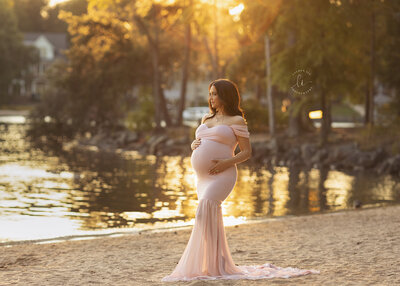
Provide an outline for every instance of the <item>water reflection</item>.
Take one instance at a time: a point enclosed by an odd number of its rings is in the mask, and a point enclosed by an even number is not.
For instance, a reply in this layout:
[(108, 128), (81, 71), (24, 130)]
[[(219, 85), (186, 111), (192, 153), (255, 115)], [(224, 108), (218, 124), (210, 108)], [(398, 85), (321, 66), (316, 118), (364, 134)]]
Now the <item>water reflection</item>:
[[(0, 241), (46, 238), (67, 235), (75, 235), (101, 231), (106, 232), (192, 224), (195, 216), (197, 201), (195, 176), (188, 157), (184, 158), (177, 156), (171, 157), (141, 156), (134, 151), (121, 154), (74, 149), (66, 152), (56, 148), (52, 153), (43, 151), (44, 147), (24, 140), (25, 125), (11, 124), (0, 133), (1, 154), (0, 159)], [(307, 169), (294, 166), (269, 168), (240, 164), (239, 168), (238, 179), (233, 192), (223, 204), (223, 212), (226, 225), (241, 223), (252, 218), (305, 214), (309, 213), (350, 208), (354, 200), (362, 201), (364, 205), (375, 205), (383, 203), (399, 203), (399, 183), (390, 176), (377, 177), (366, 174), (351, 174), (325, 169)]]

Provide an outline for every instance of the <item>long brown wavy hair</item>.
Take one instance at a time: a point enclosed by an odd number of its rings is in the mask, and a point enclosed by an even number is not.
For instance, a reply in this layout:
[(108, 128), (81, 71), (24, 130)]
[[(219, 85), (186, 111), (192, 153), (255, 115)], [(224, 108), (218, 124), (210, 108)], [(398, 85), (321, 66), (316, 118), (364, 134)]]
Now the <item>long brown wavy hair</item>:
[[(213, 86), (216, 88), (218, 96), (224, 107), (224, 110), (228, 115), (233, 116), (238, 115), (242, 116), (247, 125), (247, 122), (244, 116), (244, 112), (240, 106), (241, 99), (237, 85), (229, 79), (218, 79), (213, 81), (209, 85), (208, 90), (210, 91), (211, 87)], [(212, 115), (204, 120), (213, 118), (216, 114), (216, 109), (212, 107), (211, 102), (209, 97), (208, 102), (209, 108)]]

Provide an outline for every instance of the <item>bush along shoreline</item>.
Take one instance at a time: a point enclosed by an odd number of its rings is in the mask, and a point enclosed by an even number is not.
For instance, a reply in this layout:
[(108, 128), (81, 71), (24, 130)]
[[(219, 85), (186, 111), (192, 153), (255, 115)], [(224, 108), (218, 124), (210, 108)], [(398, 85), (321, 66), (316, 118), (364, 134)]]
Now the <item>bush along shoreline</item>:
[(301, 143), (296, 146), (288, 146), (284, 144), (280, 144), (278, 148), (275, 144), (258, 142), (260, 143), (252, 144), (253, 154), (252, 160), (256, 162), (270, 166), (275, 166), (273, 165), (292, 167), (296, 166), (310, 168), (328, 168), (332, 170), (347, 171), (371, 171), (377, 175), (388, 174), (400, 177), (400, 154), (392, 155), (387, 152), (382, 146), (374, 150), (366, 151), (361, 150), (356, 142), (338, 143), (321, 148), (315, 143), (311, 143), (307, 142)]

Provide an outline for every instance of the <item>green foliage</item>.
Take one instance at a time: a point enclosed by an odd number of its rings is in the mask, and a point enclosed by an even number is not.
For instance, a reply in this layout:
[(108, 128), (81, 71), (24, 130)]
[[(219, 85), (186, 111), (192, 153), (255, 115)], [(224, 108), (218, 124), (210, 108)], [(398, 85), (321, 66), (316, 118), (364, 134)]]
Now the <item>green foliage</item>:
[(74, 15), (82, 15), (87, 13), (88, 0), (70, 0), (68, 1), (62, 2), (52, 7), (48, 7), (45, 9), (47, 16), (44, 20), (43, 18), (45, 29), (48, 32), (66, 32), (68, 27), (67, 24), (58, 17), (60, 12), (63, 11), (71, 12)]
[(42, 16), (42, 12), (46, 7), (49, 1), (45, 0), (13, 0), (14, 4), (14, 10), (17, 16), (19, 30), (26, 32), (45, 32), (45, 22)]
[(138, 97), (135, 106), (133, 110), (127, 112), (125, 123), (128, 128), (134, 131), (147, 131), (152, 129), (154, 125), (152, 125), (154, 117), (154, 104), (150, 88), (142, 87)]
[(290, 91), (291, 74), (300, 69), (307, 70), (311, 73), (311, 78), (314, 92), (325, 93), (329, 96), (334, 97), (345, 91), (350, 92), (354, 86), (348, 75), (357, 72), (351, 69), (359, 67), (352, 54), (350, 41), (352, 36), (351, 31), (346, 25), (347, 19), (343, 12), (343, 8), (327, 1), (316, 0), (305, 6), (302, 1), (293, 1), (283, 4), (281, 12), (284, 17), (279, 17), (272, 27), (273, 32), (272, 43), (273, 54), (272, 67), (273, 72), (272, 79), (275, 85), (282, 91)]
[(400, 123), (400, 96), (398, 93), (397, 95), (393, 100), (392, 102), (388, 102), (383, 104), (377, 108), (378, 114), (378, 120), (380, 125), (387, 126), (394, 125), (395, 122)]
[(238, 40), (240, 44), (240, 48), (228, 68), (228, 73), (230, 77), (242, 87), (243, 91), (245, 88), (250, 91), (254, 92), (261, 87), (265, 88), (266, 67), (264, 38), (277, 15), (278, 1), (274, 0), (266, 1), (259, 1), (247, 0), (242, 2), (246, 7), (240, 15), (241, 25), (240, 27), (241, 31), (238, 36)]
[(389, 125), (384, 126), (380, 125), (374, 126), (368, 125), (364, 127), (359, 131), (355, 135), (355, 140), (360, 146), (361, 150), (371, 150), (375, 149), (379, 147), (383, 147), (392, 155), (400, 154), (400, 141), (397, 139), (400, 138), (400, 130), (398, 127), (400, 123), (400, 118), (396, 118), (395, 120), (391, 121)]
[(69, 101), (68, 87), (65, 85), (68, 80), (68, 73), (64, 73), (68, 66), (65, 62), (61, 61), (54, 64), (46, 71), (46, 75), (49, 85), (42, 96), (42, 100), (34, 108), (30, 113), (29, 118), (32, 124), (29, 133), (36, 137), (43, 135), (50, 136), (66, 136), (71, 137), (74, 132), (72, 117), (67, 108), (70, 106)]
[(48, 6), (48, 0), (13, 0), (14, 4), (14, 11), (16, 15), (19, 29), (24, 32), (67, 32), (67, 26), (65, 22), (61, 21), (58, 17), (61, 10), (70, 12), (75, 15), (80, 15), (87, 12), (88, 0), (70, 0), (56, 4), (52, 7)]
[[(46, 29), (52, 29), (58, 25), (55, 18), (60, 10), (72, 11), (72, 13), (60, 12), (60, 18), (66, 22), (72, 41), (68, 52), (69, 64), (56, 70), (53, 82), (58, 85), (45, 98), (48, 110), (43, 112), (59, 118), (60, 122), (72, 120), (77, 128), (84, 129), (96, 124), (115, 124), (125, 118), (125, 112), (129, 112), (128, 121), (131, 129), (149, 129), (150, 116), (136, 108), (125, 111), (125, 96), (134, 85), (149, 86), (154, 75), (158, 70), (161, 88), (168, 88), (180, 79), (184, 45), (184, 27), (190, 22), (192, 29), (191, 79), (208, 77), (220, 68), (246, 92), (255, 92), (258, 96), (265, 93), (265, 61), (264, 36), (268, 33), (271, 45), (272, 85), (285, 96), (290, 92), (294, 72), (300, 69), (309, 70), (312, 75), (312, 92), (293, 101), (291, 106), (294, 117), (303, 112), (304, 117), (308, 110), (320, 102), (321, 95), (326, 95), (327, 102), (349, 100), (354, 103), (363, 103), (365, 99), (365, 89), (371, 75), (371, 14), (376, 14), (376, 62), (378, 79), (396, 91), (396, 101), (381, 112), (397, 114), (400, 109), (399, 48), (399, 4), (398, 0), (370, 1), (347, 1), (309, 0), (305, 6), (303, 0), (283, 1), (279, 0), (263, 1), (244, 0), (245, 7), (238, 21), (234, 21), (225, 8), (214, 14), (212, 2), (196, 1), (187, 9), (188, 1), (144, 1), (72, 0), (51, 9), (47, 8), (48, 18), (44, 19), (39, 15), (46, 0), (15, 0), (19, 19), (27, 19), (23, 24), (40, 31), (44, 22), (52, 25)], [(268, 111), (256, 100), (244, 101), (244, 108), (253, 130), (265, 130), (268, 125)], [(153, 101), (147, 98), (148, 93), (144, 92), (144, 97), (139, 99), (138, 106), (154, 114), (150, 107)], [(276, 108), (275, 114), (277, 125), (286, 125), (288, 113)], [(4, 46), (16, 41), (0, 40), (0, 58), (11, 58)], [(8, 26), (9, 10), (0, 9), (0, 21), (6, 22), (1, 28)], [(218, 42), (213, 43), (214, 29), (217, 22), (212, 21), (215, 15), (219, 15), (217, 28)], [(0, 72), (11, 72), (11, 64), (0, 62)], [(0, 82), (13, 77), (0, 75)], [(0, 35), (18, 35), (10, 30)], [(9, 1), (0, 0), (3, 6)], [(142, 126), (141, 120), (148, 124)], [(349, 111), (342, 109), (341, 114)], [(206, 101), (199, 105), (208, 105)]]
[[(60, 80), (54, 80), (52, 84), (57, 87), (50, 90), (51, 95), (44, 96), (44, 101), (50, 101), (41, 105), (41, 115), (52, 114), (52, 110), (46, 110), (56, 102), (61, 101), (57, 112), (53, 114), (58, 122), (71, 122), (76, 131), (80, 132), (101, 126), (111, 128), (121, 124), (125, 120), (126, 112), (125, 106), (129, 105), (130, 97), (130, 92), (134, 86), (146, 87), (152, 83), (153, 68), (151, 58), (154, 54), (154, 48), (147, 39), (146, 32), (155, 33), (158, 40), (158, 67), (160, 71), (162, 87), (165, 87), (178, 68), (182, 45), (178, 36), (174, 36), (176, 31), (166, 29), (173, 28), (179, 21), (177, 7), (165, 5), (160, 11), (155, 11), (155, 6), (149, 5), (150, 9), (140, 17), (152, 28), (148, 30), (136, 26), (136, 22), (132, 20), (132, 3), (108, 1), (89, 1), (88, 13), (77, 16), (70, 12), (61, 11), (59, 15), (60, 19), (66, 22), (71, 39), (71, 47), (66, 53), (69, 61), (65, 68), (54, 70)], [(149, 107), (154, 102), (147, 97), (147, 92), (144, 98), (139, 99), (139, 105), (142, 109), (131, 112), (128, 116), (131, 128), (138, 130), (149, 128), (154, 111)], [(151, 16), (157, 17), (160, 27)], [(153, 31), (156, 25), (159, 32)]]
[(300, 96), (292, 97), (292, 101), (289, 107), (291, 110), (293, 116), (296, 117), (300, 115), (302, 113), (307, 113), (308, 115), (308, 112), (313, 110), (320, 109), (320, 105), (319, 98), (316, 94), (312, 93), (311, 93)]
[(244, 101), (242, 105), (242, 107), (245, 111), (245, 117), (248, 123), (249, 129), (250, 129), (257, 132), (265, 130), (265, 129), (268, 125), (268, 108), (261, 105), (260, 105), (258, 101), (254, 99), (249, 99), (245, 101)]
[[(386, 86), (396, 90), (395, 97), (393, 103), (383, 109), (381, 113), (383, 116), (388, 115), (387, 119), (400, 117), (400, 47), (400, 8), (400, 2), (396, 0), (391, 0), (387, 1), (387, 6), (384, 12), (386, 16), (384, 20), (385, 20), (386, 33), (381, 45), (382, 49), (381, 55), (383, 64), (379, 70), (379, 77)], [(385, 113), (389, 111), (389, 114)]]
[(82, 133), (93, 128), (105, 127), (111, 129), (119, 125), (125, 115), (123, 111), (126, 101), (126, 95), (135, 84), (140, 83), (144, 85), (148, 83), (149, 68), (149, 61), (144, 49), (139, 43), (135, 42), (133, 36), (127, 26), (112, 15), (103, 11), (99, 11), (75, 17), (72, 13), (62, 12), (61, 17), (69, 24), (69, 32), (72, 37), (72, 46), (66, 53), (69, 59), (68, 63), (61, 63), (49, 71), (48, 78), (50, 87), (37, 110), (33, 115), (40, 119), (49, 116), (56, 122), (65, 126), (71, 126), (75, 132)]
[(121, 111), (123, 96), (135, 83), (147, 84), (149, 72), (149, 60), (142, 46), (134, 40), (128, 28), (111, 14), (102, 11), (90, 15), (74, 16), (68, 12), (61, 15), (69, 25), (69, 31), (72, 37), (72, 46), (67, 53), (70, 62), (66, 84), (69, 96), (69, 106), (68, 111), (77, 124), (87, 126), (93, 120), (102, 125), (114, 125), (125, 116)]
[[(364, 104), (365, 94), (373, 73), (388, 87), (396, 89), (395, 98), (400, 97), (399, 58), (400, 20), (399, 16), (400, 2), (396, 0), (374, 1), (358, 1), (346, 0), (342, 1), (312, 0), (305, 5), (303, 0), (283, 1), (276, 0), (266, 1), (244, 0), (245, 8), (240, 17), (243, 31), (239, 35), (238, 39), (241, 45), (238, 55), (232, 62), (228, 70), (232, 78), (251, 91), (258, 93), (265, 85), (265, 34), (269, 35), (271, 47), (271, 73), (273, 84), (282, 93), (290, 93), (293, 82), (292, 74), (299, 69), (308, 70), (311, 74), (313, 97), (296, 98), (291, 107), (294, 115), (307, 111), (312, 105), (318, 106), (321, 96), (324, 95), (328, 104), (332, 101), (342, 102), (349, 101), (356, 104)], [(395, 99), (390, 108), (380, 111), (390, 113), (386, 118), (386, 123), (395, 114), (399, 114), (400, 100)], [(371, 52), (371, 40), (375, 38), (374, 53)], [(372, 55), (374, 59), (374, 71), (371, 67)], [(350, 111), (341, 109), (341, 113)], [(374, 24), (375, 32), (371, 32)], [(333, 116), (337, 110), (333, 110)]]
[(280, 109), (276, 109), (275, 112), (275, 120), (277, 128), (279, 128), (283, 129), (287, 127), (288, 126), (289, 112), (284, 112)]
[[(268, 107), (260, 104), (257, 99), (252, 98), (247, 100), (243, 102), (242, 106), (245, 111), (245, 117), (248, 123), (250, 129), (254, 132), (262, 132), (266, 131), (269, 125)], [(275, 120), (276, 126), (281, 128), (287, 126), (288, 120), (288, 112), (284, 112), (279, 108), (275, 108)]]
[(230, 78), (240, 86), (242, 90), (248, 89), (250, 91), (254, 92), (256, 87), (265, 86), (265, 54), (264, 45), (262, 41), (258, 41), (252, 45), (243, 46), (238, 55), (232, 62), (229, 66), (227, 72)]

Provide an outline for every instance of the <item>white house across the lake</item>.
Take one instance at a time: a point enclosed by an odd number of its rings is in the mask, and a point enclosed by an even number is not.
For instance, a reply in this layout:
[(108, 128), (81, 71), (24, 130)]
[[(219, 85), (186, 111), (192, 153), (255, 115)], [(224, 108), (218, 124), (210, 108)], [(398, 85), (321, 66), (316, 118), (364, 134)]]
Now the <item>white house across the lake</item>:
[(14, 79), (9, 88), (9, 94), (20, 96), (25, 96), (35, 98), (39, 98), (45, 89), (47, 84), (47, 80), (45, 74), (46, 70), (57, 60), (66, 58), (63, 53), (67, 48), (67, 33), (42, 33), (32, 32), (23, 34), (23, 43), (28, 46), (33, 46), (38, 50), (39, 56), (39, 62), (32, 66), (30, 66), (28, 70), (23, 72), (20, 78)]

